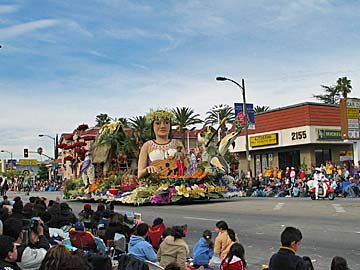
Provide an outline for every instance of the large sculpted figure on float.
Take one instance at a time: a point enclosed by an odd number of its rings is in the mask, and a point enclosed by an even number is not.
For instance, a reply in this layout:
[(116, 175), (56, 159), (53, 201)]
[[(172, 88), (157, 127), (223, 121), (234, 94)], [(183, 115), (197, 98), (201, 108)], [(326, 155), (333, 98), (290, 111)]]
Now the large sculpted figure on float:
[(92, 164), (90, 156), (91, 156), (90, 152), (87, 152), (85, 156), (85, 159), (83, 163), (81, 164), (79, 176), (81, 177), (85, 186), (87, 186), (90, 184), (94, 184), (95, 173), (95, 169), (93, 164)]
[(138, 162), (138, 178), (144, 177), (150, 174), (158, 174), (165, 176), (177, 169), (175, 157), (178, 147), (181, 147), (184, 157), (185, 155), (184, 148), (180, 140), (172, 139), (171, 132), (171, 121), (173, 116), (172, 113), (164, 110), (152, 111), (148, 116), (151, 122), (152, 132), (154, 139), (144, 143), (141, 149)]

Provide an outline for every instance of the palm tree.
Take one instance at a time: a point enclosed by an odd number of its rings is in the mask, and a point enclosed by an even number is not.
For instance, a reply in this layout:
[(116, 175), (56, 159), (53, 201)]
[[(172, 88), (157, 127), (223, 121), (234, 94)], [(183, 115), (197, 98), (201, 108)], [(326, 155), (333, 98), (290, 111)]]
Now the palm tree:
[(254, 109), (254, 113), (260, 113), (265, 112), (270, 110), (270, 107), (268, 106), (255, 106)]
[(216, 105), (212, 107), (210, 111), (206, 112), (207, 115), (205, 119), (205, 124), (208, 125), (214, 125), (222, 123), (225, 123), (220, 127), (221, 129), (221, 134), (222, 134), (227, 130), (226, 123), (228, 123), (232, 125), (234, 122), (235, 117), (234, 110), (233, 108), (226, 104), (219, 104), (221, 105)]
[(106, 124), (109, 124), (111, 122), (111, 118), (107, 115), (109, 114), (107, 114), (102, 113), (96, 116), (96, 127), (101, 127)]
[(326, 104), (338, 104), (340, 99), (340, 93), (336, 86), (331, 86), (321, 85), (321, 86), (325, 92), (325, 94), (313, 95), (313, 97), (321, 101)]
[(129, 119), (129, 123), (130, 127), (134, 130), (134, 135), (136, 139), (137, 145), (138, 143), (139, 148), (141, 148), (142, 144), (148, 140), (151, 139), (151, 124), (147, 121), (146, 116), (136, 116), (136, 117)]
[(193, 109), (192, 108), (184, 107), (178, 108), (180, 107), (175, 107), (177, 108), (171, 110), (174, 115), (175, 119), (173, 124), (177, 126), (177, 128), (181, 133), (181, 138), (184, 145), (185, 141), (185, 132), (188, 130), (187, 127), (193, 125), (202, 123), (203, 121), (199, 118), (200, 116), (199, 114), (195, 114)]
[(217, 124), (225, 118), (226, 118), (226, 122), (224, 123), (228, 123), (233, 124), (234, 120), (235, 117), (233, 108), (228, 105), (224, 104), (219, 104), (221, 105), (216, 105), (212, 107), (210, 111), (206, 112), (207, 115), (205, 119), (205, 124), (208, 124), (213, 125)]
[(335, 86), (338, 91), (338, 92), (342, 94), (343, 98), (347, 98), (347, 94), (351, 93), (352, 88), (351, 84), (351, 80), (350, 80), (346, 77), (341, 77), (343, 78), (338, 78), (337, 83), (337, 85)]
[(123, 117), (119, 117), (117, 121), (119, 121), (122, 125), (124, 127), (129, 127), (129, 123), (128, 119)]

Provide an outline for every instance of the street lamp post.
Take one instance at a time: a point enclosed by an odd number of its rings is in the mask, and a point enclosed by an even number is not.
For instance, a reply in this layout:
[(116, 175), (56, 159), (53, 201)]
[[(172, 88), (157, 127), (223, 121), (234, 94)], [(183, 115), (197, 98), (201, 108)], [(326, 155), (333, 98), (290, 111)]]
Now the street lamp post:
[(5, 152), (10, 154), (10, 158), (11, 168), (13, 168), (13, 162), (12, 164), (13, 160), (12, 162), (13, 158), (13, 153), (9, 151), (5, 150), (1, 150), (0, 152), (4, 152), (3, 153)]
[[(229, 78), (223, 77), (216, 77), (216, 80), (219, 81), (229, 81), (235, 84), (239, 87), (242, 92), (243, 102), (243, 107), (244, 117), (246, 120), (247, 122), (248, 117), (246, 104), (245, 85), (244, 79), (242, 79), (242, 83), (241, 85), (237, 82)], [(250, 174), (250, 178), (251, 176), (251, 171), (249, 149), (248, 130), (248, 126), (246, 122), (245, 125), (245, 140), (246, 154), (247, 166), (247, 170)], [(239, 169), (239, 176), (240, 174), (240, 167)]]
[(56, 133), (56, 138), (46, 134), (40, 134), (37, 136), (42, 137), (47, 137), (53, 140), (54, 148), (54, 159), (56, 159), (58, 155), (56, 146), (57, 142), (57, 136), (58, 136)]

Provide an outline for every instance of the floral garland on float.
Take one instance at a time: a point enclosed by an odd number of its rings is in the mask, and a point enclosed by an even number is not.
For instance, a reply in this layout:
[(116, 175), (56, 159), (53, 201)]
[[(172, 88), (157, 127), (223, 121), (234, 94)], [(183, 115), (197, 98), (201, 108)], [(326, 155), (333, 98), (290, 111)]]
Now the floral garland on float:
[[(139, 205), (146, 204), (153, 204), (158, 205), (176, 203), (183, 203), (204, 200), (209, 200), (242, 196), (241, 192), (234, 183), (234, 178), (229, 175), (229, 166), (225, 159), (225, 154), (231, 144), (233, 146), (236, 137), (240, 134), (241, 129), (231, 132), (222, 139), (219, 146), (211, 145), (211, 141), (218, 132), (211, 132), (211, 128), (207, 127), (202, 129), (198, 134), (198, 140), (202, 147), (202, 160), (201, 164), (197, 164), (195, 171), (182, 175), (178, 175), (176, 163), (174, 159), (157, 160), (152, 162), (151, 165), (157, 167), (157, 173), (150, 174), (139, 178), (124, 172), (111, 172), (111, 175), (105, 176), (86, 186), (81, 185), (80, 181), (76, 184), (77, 181), (71, 181), (65, 185), (64, 196), (68, 198), (84, 200), (104, 201), (108, 202), (113, 201), (125, 204)], [(97, 140), (102, 139), (109, 135), (113, 136), (114, 132), (118, 129), (118, 123), (110, 123), (103, 127), (98, 136)], [(171, 113), (162, 111), (160, 112), (151, 112), (150, 117), (152, 121), (158, 121), (164, 118), (171, 119)]]

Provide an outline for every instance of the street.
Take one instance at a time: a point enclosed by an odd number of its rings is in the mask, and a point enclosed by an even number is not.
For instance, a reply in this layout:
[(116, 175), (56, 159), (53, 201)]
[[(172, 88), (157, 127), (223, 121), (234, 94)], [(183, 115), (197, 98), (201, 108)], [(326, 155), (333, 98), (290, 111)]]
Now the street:
[[(312, 258), (315, 269), (320, 270), (330, 270), (330, 263), (333, 256), (342, 256), (346, 258), (351, 269), (360, 269), (360, 248), (359, 244), (360, 236), (360, 208), (359, 199), (351, 199), (337, 198), (333, 201), (325, 200), (313, 201), (309, 198), (238, 198), (236, 199), (206, 203), (199, 203), (188, 205), (146, 206), (136, 207), (116, 205), (115, 210), (120, 212), (131, 211), (141, 213), (143, 222), (151, 224), (154, 218), (162, 217), (167, 226), (188, 224), (188, 234), (185, 239), (191, 250), (206, 228), (213, 231), (213, 238), (215, 238), (214, 227), (217, 220), (225, 220), (230, 228), (234, 229), (245, 248), (247, 261), (250, 269), (260, 269), (262, 264), (268, 264), (270, 256), (280, 248), (280, 235), (285, 226), (295, 226), (303, 232), (303, 239), (299, 255)], [(76, 215), (82, 208), (83, 202), (68, 201)], [(43, 196), (53, 200), (60, 193), (34, 193), (29, 195)], [(95, 211), (97, 203), (91, 203)]]

